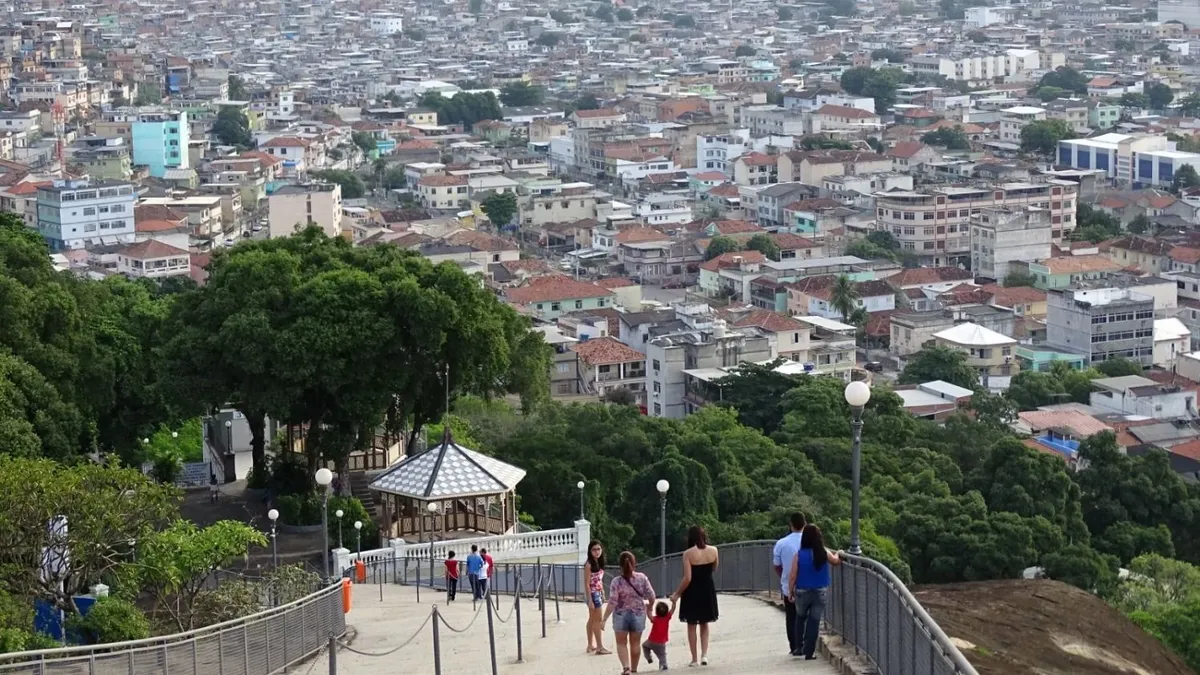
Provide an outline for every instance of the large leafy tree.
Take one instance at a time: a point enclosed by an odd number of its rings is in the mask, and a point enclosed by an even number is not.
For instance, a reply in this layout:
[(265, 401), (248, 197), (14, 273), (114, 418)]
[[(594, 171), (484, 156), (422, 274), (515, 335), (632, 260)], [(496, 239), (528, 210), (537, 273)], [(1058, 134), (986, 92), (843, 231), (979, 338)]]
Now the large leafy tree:
[(148, 535), (138, 544), (136, 562), (132, 563), (134, 578), (140, 588), (154, 599), (157, 610), (167, 617), (177, 631), (195, 629), (194, 605), (216, 571), (238, 558), (245, 556), (251, 545), (265, 546), (268, 542), (262, 533), (246, 524), (233, 521), (220, 521), (203, 529), (190, 522), (179, 520), (165, 528)]
[(222, 106), (212, 127), (212, 132), (222, 144), (246, 148), (253, 147), (254, 143), (252, 134), (246, 114), (236, 107), (230, 106)]
[(1031, 122), (1022, 128), (1020, 135), (1022, 151), (1051, 156), (1057, 151), (1058, 143), (1063, 140), (1074, 138), (1075, 133), (1065, 121), (1060, 119), (1048, 119)]
[(729, 237), (723, 236), (717, 236), (710, 240), (705, 252), (705, 259), (710, 260), (726, 253), (743, 250), (739, 243), (735, 240)]
[[(0, 577), (5, 587), (37, 596), (71, 615), (77, 612), (71, 597), (82, 594), (99, 580), (111, 581), (133, 557), (133, 546), (176, 515), (179, 496), (174, 488), (153, 483), (137, 470), (90, 463), (67, 465), (45, 459), (26, 459), (0, 455), (0, 511), (6, 515), (0, 519)], [(61, 516), (66, 518), (65, 532), (49, 525)], [(51, 550), (49, 575), (40, 573), (47, 560), (47, 549)], [(65, 553), (67, 564), (52, 564)]]
[(518, 201), (515, 193), (509, 192), (496, 192), (488, 196), (481, 204), (481, 208), (495, 227), (499, 228), (511, 224), (518, 211)]
[(781, 252), (779, 245), (769, 236), (765, 234), (755, 234), (746, 244), (746, 249), (759, 251), (770, 260), (779, 261)]
[(899, 381), (903, 384), (915, 384), (937, 380), (941, 380), (967, 388), (974, 389), (979, 387), (979, 373), (966, 363), (966, 357), (963, 352), (942, 346), (932, 346), (919, 351), (908, 363), (900, 375)]

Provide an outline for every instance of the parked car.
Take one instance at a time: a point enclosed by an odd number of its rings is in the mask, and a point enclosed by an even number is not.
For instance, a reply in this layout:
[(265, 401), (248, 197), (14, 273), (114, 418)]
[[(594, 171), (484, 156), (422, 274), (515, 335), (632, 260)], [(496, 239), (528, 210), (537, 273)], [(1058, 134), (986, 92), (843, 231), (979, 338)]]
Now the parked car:
[(867, 371), (874, 372), (883, 372), (883, 364), (878, 361), (869, 361), (864, 364), (863, 369)]

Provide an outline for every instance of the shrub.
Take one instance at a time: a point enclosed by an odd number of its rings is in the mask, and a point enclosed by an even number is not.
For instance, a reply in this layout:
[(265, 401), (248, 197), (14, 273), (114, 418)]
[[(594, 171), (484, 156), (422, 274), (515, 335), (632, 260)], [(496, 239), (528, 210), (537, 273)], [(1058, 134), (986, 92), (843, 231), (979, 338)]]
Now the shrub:
[(362, 521), (363, 525), (361, 532), (362, 538), (362, 546), (364, 550), (377, 548), (379, 544), (379, 535), (378, 530), (370, 514), (359, 499), (352, 497), (331, 497), (329, 505), (329, 522), (330, 542), (337, 543), (338, 537), (339, 519), (334, 515), (339, 508), (345, 511), (340, 523), (343, 545), (350, 550), (356, 550), (357, 540), (357, 534), (353, 525), (355, 521)]
[(98, 600), (84, 616), (74, 616), (68, 622), (68, 627), (79, 632), (87, 642), (92, 644), (144, 639), (150, 637), (150, 624), (144, 613), (129, 601), (113, 597), (106, 597)]
[(319, 524), (321, 520), (321, 501), (314, 492), (305, 494), (292, 494), (282, 495), (277, 498), (276, 502), (280, 515), (280, 520), (289, 525), (301, 526)]

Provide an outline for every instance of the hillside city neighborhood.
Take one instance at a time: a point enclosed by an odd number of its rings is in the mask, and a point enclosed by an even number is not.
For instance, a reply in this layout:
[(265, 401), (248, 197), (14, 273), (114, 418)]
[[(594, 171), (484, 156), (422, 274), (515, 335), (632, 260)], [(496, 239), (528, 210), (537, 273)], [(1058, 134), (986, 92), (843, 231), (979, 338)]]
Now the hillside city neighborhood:
[[(1078, 369), (1119, 356), (1147, 368), (1144, 374), (1097, 380), (1089, 403), (1056, 403), (1023, 413), (1017, 423), (1071, 460), (1070, 446), (1100, 428), (1118, 429), (1124, 447), (1164, 446), (1193, 480), (1200, 472), (1200, 431), (1172, 421), (1194, 418), (1200, 378), (1200, 295), (1200, 95), (1191, 93), (1200, 71), (1189, 50), (1200, 46), (1200, 8), (1186, 2), (1063, 5), (1036, 1), (994, 7), (860, 2), (852, 19), (841, 3), (703, 5), (686, 15), (650, 6), (470, 2), (313, 4), (292, 11), (277, 3), (17, 5), (0, 31), (0, 209), (14, 212), (48, 241), (57, 267), (83, 275), (204, 281), (212, 252), (245, 239), (285, 236), (308, 224), (364, 247), (386, 242), (459, 265), (536, 323), (554, 349), (550, 394), (564, 400), (593, 400), (624, 388), (648, 415), (681, 418), (720, 394), (712, 384), (739, 363), (786, 359), (785, 371), (889, 379), (928, 344), (962, 351), (990, 391), (1003, 392), (1015, 374), (1061, 362)], [(914, 415), (937, 418), (964, 406), (970, 390), (929, 381), (898, 389)]]
[[(840, 388), (860, 380), (898, 397), (900, 410), (932, 429), (963, 417), (1055, 461), (1074, 477), (1089, 468), (1083, 450), (1115, 436), (1120, 461), (1169, 456), (1169, 475), (1194, 502), (1200, 480), (1200, 1), (772, 0), (671, 4), (646, 0), (457, 0), (66, 2), (12, 0), (0, 20), (0, 211), (19, 233), (44, 241), (55, 274), (92, 283), (131, 280), (167, 294), (205, 288), (222, 263), (258, 242), (328, 236), (352, 256), (399, 249), (471, 278), (463, 283), (548, 344), (549, 368), (534, 393), (557, 402), (631, 405), (647, 424), (688, 424), (735, 397), (743, 422), (784, 447), (796, 412), (746, 422), (746, 374), (805, 382), (829, 375)], [(231, 377), (194, 397), (229, 396), (191, 419), (204, 456), (167, 480), (204, 490), (190, 512), (242, 520), (261, 530), (269, 507), (271, 546), (279, 513), (272, 456), (309, 454), (295, 508), (312, 530), (284, 545), (286, 562), (330, 565), (327, 490), (364, 515), (370, 547), (337, 510), (335, 575), (379, 552), (411, 551), (433, 563), (437, 536), (515, 537), (533, 533), (527, 502), (557, 517), (534, 560), (591, 561), (584, 481), (562, 493), (548, 489), (550, 470), (510, 464), (451, 440), (450, 401), (486, 375), (452, 373), (448, 361), (421, 376), (420, 403), (397, 413), (398, 394), (353, 421), (336, 418), (338, 397), (360, 385), (348, 375), (333, 395), (247, 408), (236, 394), (257, 386), (256, 376)], [(667, 488), (643, 496), (654, 512), (644, 523), (622, 511), (621, 537), (667, 552)], [(1166, 533), (1164, 548), (1140, 540), (1119, 563), (1150, 552), (1191, 560), (1174, 521), (1136, 525)], [(992, 570), (945, 575), (901, 545), (917, 583), (1005, 578)], [(329, 460), (325, 425), (340, 425), (372, 443)], [(182, 429), (134, 440), (117, 423), (92, 434), (150, 448), (179, 439)], [(202, 380), (204, 364), (186, 363), (171, 336), (145, 337), (182, 371)], [(858, 544), (861, 402), (854, 412), (853, 536)], [(252, 353), (231, 346), (224, 324), (195, 325), (223, 336), (193, 357)], [(502, 373), (478, 395), (537, 399)], [(165, 310), (179, 326), (215, 310), (197, 300)], [(969, 461), (948, 485), (984, 492)], [(519, 503), (515, 487), (529, 471), (537, 498)], [(436, 499), (439, 470), (465, 485)], [(59, 386), (66, 376), (14, 348)], [(318, 461), (337, 476), (310, 486)], [(723, 511), (736, 499), (705, 482)], [(1054, 524), (1070, 545), (1074, 515)], [(1052, 491), (1080, 500), (1071, 478)], [(742, 497), (736, 514), (766, 514)], [(313, 255), (296, 274), (322, 272)], [(674, 664), (685, 663), (681, 628)]]

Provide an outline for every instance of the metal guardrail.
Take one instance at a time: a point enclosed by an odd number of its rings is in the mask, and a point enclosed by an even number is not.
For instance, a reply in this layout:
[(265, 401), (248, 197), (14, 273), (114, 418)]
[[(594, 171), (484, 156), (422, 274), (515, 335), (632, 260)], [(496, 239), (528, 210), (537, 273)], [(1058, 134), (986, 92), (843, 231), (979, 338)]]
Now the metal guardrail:
[(183, 633), (127, 642), (0, 654), (0, 675), (269, 675), (314, 655), (329, 644), (330, 638), (340, 638), (346, 631), (341, 582), (294, 602), (238, 619)]
[[(975, 669), (924, 609), (900, 579), (881, 563), (866, 557), (842, 554), (842, 564), (834, 567), (824, 620), (826, 627), (872, 661), (882, 675), (978, 675)], [(718, 593), (781, 593), (780, 581), (773, 568), (774, 540), (761, 540), (720, 545), (721, 561), (713, 578)], [(489, 588), (493, 598), (497, 595), (519, 595), (532, 589), (552, 594), (552, 600), (582, 600), (586, 588), (580, 565), (525, 563), (496, 563)], [(391, 583), (417, 586), (419, 600), (421, 587), (445, 593), (444, 560), (424, 558), (399, 558), (365, 563), (365, 582), (375, 584)], [(638, 567), (650, 580), (658, 596), (671, 595), (682, 576), (682, 553), (640, 561)], [(460, 594), (468, 584), (463, 561), (459, 561)], [(608, 566), (608, 579), (620, 574), (618, 567)]]

